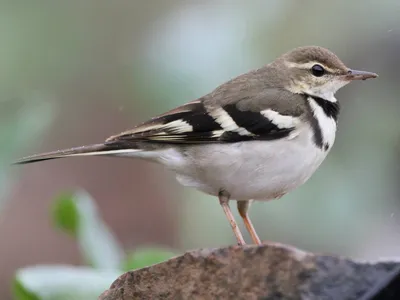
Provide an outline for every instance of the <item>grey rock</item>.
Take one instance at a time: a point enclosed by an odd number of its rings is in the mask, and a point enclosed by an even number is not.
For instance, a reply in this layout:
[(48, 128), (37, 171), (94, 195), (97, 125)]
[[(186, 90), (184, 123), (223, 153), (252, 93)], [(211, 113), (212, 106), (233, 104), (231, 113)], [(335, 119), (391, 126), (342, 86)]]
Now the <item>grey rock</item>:
[(270, 243), (260, 246), (234, 246), (226, 248), (197, 250), (171, 259), (165, 262), (123, 274), (100, 296), (100, 300), (162, 299), (311, 299), (335, 299), (361, 299), (374, 286), (396, 269), (400, 267), (400, 262), (362, 263), (335, 256), (311, 254), (298, 249), (283, 245)]

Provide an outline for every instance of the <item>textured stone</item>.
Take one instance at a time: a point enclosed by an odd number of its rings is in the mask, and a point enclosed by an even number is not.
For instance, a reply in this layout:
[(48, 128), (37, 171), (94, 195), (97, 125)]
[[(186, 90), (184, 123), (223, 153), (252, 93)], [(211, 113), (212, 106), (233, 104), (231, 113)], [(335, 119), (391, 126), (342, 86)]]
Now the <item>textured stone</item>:
[(193, 251), (159, 264), (126, 273), (121, 276), (111, 285), (110, 289), (104, 292), (99, 299), (104, 300), (159, 299), (322, 299), (359, 299), (376, 284), (400, 266), (398, 262), (361, 263), (338, 257), (331, 256), (317, 255), (279, 244), (266, 244), (261, 246), (247, 246), (243, 247), (235, 246), (225, 248)]

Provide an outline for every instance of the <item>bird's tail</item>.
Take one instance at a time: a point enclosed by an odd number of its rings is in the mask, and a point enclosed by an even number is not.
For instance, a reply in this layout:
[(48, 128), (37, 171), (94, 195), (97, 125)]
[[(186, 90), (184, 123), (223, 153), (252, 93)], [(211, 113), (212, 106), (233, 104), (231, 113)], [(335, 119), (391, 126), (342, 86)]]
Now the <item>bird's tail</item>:
[(91, 156), (100, 155), (127, 156), (141, 150), (136, 149), (132, 149), (123, 148), (119, 145), (107, 144), (96, 144), (90, 145), (77, 147), (73, 148), (38, 154), (22, 158), (14, 162), (13, 164), (25, 164), (42, 161), (61, 158), (75, 156)]

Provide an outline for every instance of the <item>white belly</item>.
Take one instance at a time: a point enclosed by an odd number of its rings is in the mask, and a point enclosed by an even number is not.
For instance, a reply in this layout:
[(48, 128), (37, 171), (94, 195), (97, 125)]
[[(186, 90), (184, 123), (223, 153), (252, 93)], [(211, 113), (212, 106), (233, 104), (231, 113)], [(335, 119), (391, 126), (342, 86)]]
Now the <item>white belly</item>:
[(315, 145), (312, 139), (312, 133), (310, 127), (305, 127), (292, 139), (269, 141), (257, 141), (229, 144), (213, 144), (200, 150), (198, 146), (187, 147), (183, 154), (173, 149), (164, 150), (157, 153), (158, 161), (176, 172), (178, 181), (185, 186), (192, 187), (215, 196), (222, 189), (228, 192), (233, 200), (270, 200), (281, 196), (303, 184), (315, 171), (327, 155), (327, 151), (320, 150)]

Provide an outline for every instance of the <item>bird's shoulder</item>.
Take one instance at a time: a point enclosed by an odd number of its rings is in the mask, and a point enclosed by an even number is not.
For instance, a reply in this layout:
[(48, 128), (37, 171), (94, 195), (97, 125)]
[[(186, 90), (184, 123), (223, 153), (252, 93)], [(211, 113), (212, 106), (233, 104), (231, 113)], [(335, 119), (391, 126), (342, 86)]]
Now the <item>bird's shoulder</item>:
[(198, 99), (187, 103), (155, 117), (129, 130), (109, 138), (106, 142), (135, 141), (148, 141), (162, 143), (199, 143), (222, 142), (234, 142), (246, 140), (270, 140), (282, 138), (289, 135), (297, 126), (306, 112), (304, 97), (286, 90), (282, 87), (276, 87), (262, 79), (262, 72), (256, 70), (237, 77), (223, 84), (210, 93)]

